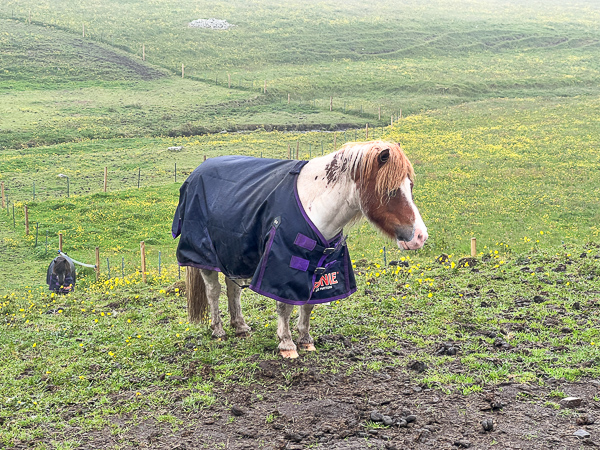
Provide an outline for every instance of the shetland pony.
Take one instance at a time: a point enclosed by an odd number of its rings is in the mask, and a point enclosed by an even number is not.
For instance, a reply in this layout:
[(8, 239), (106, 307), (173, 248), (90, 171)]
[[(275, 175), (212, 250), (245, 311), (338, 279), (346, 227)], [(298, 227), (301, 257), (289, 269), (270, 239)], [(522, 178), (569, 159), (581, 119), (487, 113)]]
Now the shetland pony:
[[(247, 286), (257, 292), (277, 300), (279, 351), (284, 358), (298, 358), (297, 346), (293, 342), (289, 322), (294, 305), (299, 305), (298, 344), (302, 350), (315, 351), (314, 341), (309, 332), (310, 315), (314, 304), (346, 297), (356, 290), (352, 269), (346, 249), (343, 227), (364, 217), (405, 250), (416, 250), (423, 246), (428, 237), (427, 229), (413, 200), (414, 169), (398, 144), (379, 141), (348, 143), (335, 152), (306, 162), (256, 159), (245, 157), (223, 157), (211, 159), (199, 166), (181, 188), (179, 205), (173, 221), (173, 237), (181, 235), (177, 255), (180, 264), (187, 266), (186, 281), (189, 321), (197, 323), (210, 319), (213, 339), (226, 337), (218, 305), (221, 288), (218, 278), (219, 270), (225, 274), (230, 322), (238, 337), (251, 332), (242, 315), (240, 297), (242, 288)], [(252, 280), (248, 286), (240, 284), (246, 279)]]

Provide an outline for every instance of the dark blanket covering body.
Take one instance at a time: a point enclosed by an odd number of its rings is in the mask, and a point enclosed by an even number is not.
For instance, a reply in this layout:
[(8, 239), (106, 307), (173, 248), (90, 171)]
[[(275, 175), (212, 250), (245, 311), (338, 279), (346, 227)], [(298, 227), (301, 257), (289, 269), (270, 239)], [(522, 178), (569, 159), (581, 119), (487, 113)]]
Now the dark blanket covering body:
[(181, 235), (177, 251), (177, 257), (180, 265), (219, 271), (233, 279), (251, 279), (250, 289), (260, 294), (288, 304), (322, 303), (346, 297), (356, 291), (356, 282), (342, 232), (330, 241), (326, 240), (307, 216), (300, 202), (296, 187), (298, 175), (307, 161), (297, 161), (255, 158), (239, 156), (225, 156), (208, 159), (193, 172), (181, 187), (179, 203), (174, 218), (172, 229), (173, 238)]
[(65, 256), (69, 264), (69, 272), (65, 275), (64, 284), (61, 286), (58, 280), (58, 276), (53, 273), (54, 266), (56, 261), (60, 256), (52, 261), (49, 266), (47, 271), (47, 275), (46, 282), (49, 286), (49, 290), (62, 294), (66, 294), (72, 292), (74, 288), (76, 280), (76, 273), (75, 266), (71, 258)]

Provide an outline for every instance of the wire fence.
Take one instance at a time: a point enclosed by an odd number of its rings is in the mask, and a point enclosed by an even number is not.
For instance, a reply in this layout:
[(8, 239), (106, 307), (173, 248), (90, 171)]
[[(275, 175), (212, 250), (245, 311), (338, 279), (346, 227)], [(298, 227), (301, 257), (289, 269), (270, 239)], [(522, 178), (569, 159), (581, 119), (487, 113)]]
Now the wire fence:
[[(99, 167), (94, 172), (86, 168), (86, 172), (82, 173), (77, 163), (73, 163), (72, 171), (77, 173), (73, 175), (67, 169), (56, 176), (37, 173), (31, 177), (15, 178), (10, 181), (2, 181), (1, 206), (9, 215), (15, 203), (24, 203), (48, 200), (77, 195), (88, 195), (96, 193), (151, 186), (157, 186), (175, 182), (181, 182), (198, 166), (178, 161), (177, 153), (184, 150), (184, 146), (167, 147), (170, 153), (158, 165), (150, 167), (146, 161), (143, 169), (141, 166), (132, 168), (132, 162), (124, 158), (125, 162), (109, 166)], [(321, 133), (319, 138), (309, 135), (287, 140), (287, 146), (266, 148), (255, 156), (262, 158), (289, 159), (310, 159), (338, 149), (346, 142), (352, 141), (380, 139), (385, 133), (385, 127), (371, 127), (367, 123), (362, 130), (355, 129), (336, 132)], [(237, 154), (246, 154), (250, 152), (241, 149)], [(200, 155), (200, 159), (207, 160), (207, 154)], [(168, 167), (167, 159), (170, 160), (171, 167)], [(227, 154), (236, 154), (234, 151)]]

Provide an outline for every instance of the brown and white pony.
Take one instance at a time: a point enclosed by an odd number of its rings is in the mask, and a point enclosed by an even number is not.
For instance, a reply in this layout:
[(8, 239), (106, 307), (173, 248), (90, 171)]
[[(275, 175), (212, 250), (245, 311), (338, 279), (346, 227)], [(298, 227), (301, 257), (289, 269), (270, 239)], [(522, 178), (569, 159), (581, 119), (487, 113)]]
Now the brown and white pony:
[[(386, 235), (396, 240), (398, 247), (407, 250), (420, 249), (428, 238), (427, 229), (413, 200), (412, 192), (414, 179), (413, 167), (398, 144), (379, 141), (362, 143), (348, 143), (334, 153), (313, 159), (302, 168), (297, 181), (297, 190), (302, 205), (309, 218), (327, 240), (334, 238), (348, 224), (365, 217)], [(186, 284), (188, 300), (188, 314), (191, 322), (200, 322), (208, 301), (212, 333), (213, 338), (224, 338), (225, 334), (218, 304), (221, 288), (217, 272), (189, 267), (186, 271)], [(297, 348), (292, 339), (289, 320), (294, 306), (277, 301), (279, 349), (282, 356), (288, 358), (298, 358)], [(240, 298), (241, 289), (238, 284), (226, 278), (230, 323), (238, 337), (246, 335), (250, 330), (242, 315)], [(297, 342), (302, 350), (315, 351), (314, 341), (309, 332), (310, 315), (314, 305), (308, 304), (299, 307), (300, 311), (297, 326), (299, 334)]]

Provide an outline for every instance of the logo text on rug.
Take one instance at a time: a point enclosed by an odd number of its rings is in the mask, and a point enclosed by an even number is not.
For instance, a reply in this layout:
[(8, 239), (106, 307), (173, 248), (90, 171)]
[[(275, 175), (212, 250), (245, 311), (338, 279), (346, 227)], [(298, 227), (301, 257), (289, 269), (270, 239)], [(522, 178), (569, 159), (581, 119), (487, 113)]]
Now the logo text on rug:
[(339, 272), (333, 272), (322, 275), (320, 279), (314, 284), (314, 293), (322, 290), (332, 289), (334, 285), (338, 284), (337, 276)]

